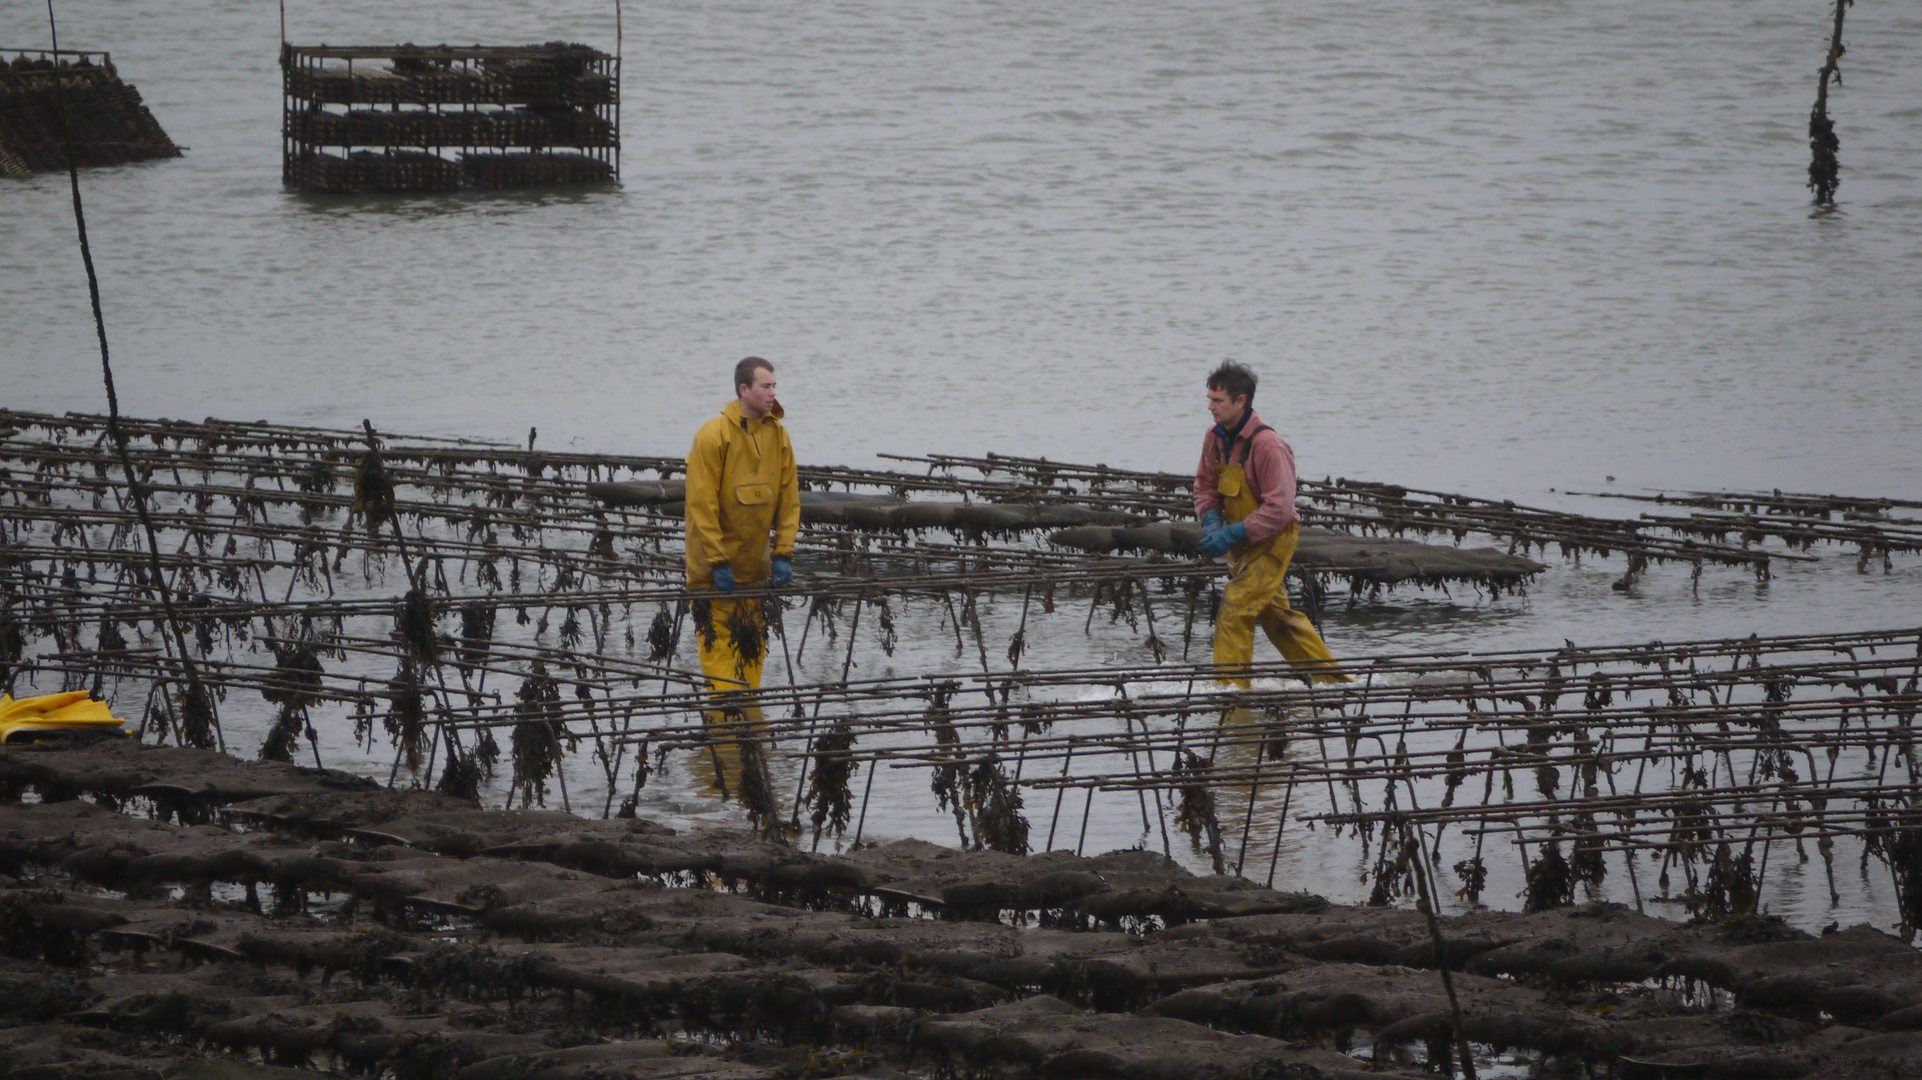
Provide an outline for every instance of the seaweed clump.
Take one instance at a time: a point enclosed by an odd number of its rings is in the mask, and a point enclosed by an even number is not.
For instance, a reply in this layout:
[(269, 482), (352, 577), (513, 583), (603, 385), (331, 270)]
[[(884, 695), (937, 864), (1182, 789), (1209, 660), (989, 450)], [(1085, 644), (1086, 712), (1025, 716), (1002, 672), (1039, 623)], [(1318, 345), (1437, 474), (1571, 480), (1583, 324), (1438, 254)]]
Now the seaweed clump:
[(1014, 855), (1026, 855), (1030, 852), (1029, 824), (1022, 813), (1023, 801), (1018, 789), (1011, 781), (995, 755), (987, 755), (969, 772), (967, 782), (967, 802), (974, 824), (976, 850), (984, 847)]
[(484, 730), (474, 751), (462, 753), (451, 747), (449, 755), (436, 789), (439, 793), (476, 803), (480, 801), (480, 787), (495, 776), (501, 750), (490, 731)]
[(517, 693), (517, 720), (512, 730), (513, 786), (520, 793), (523, 809), (535, 805), (545, 806), (546, 780), (556, 772), (564, 752), (559, 738), (563, 730), (563, 710), (558, 682), (546, 672), (545, 664), (537, 660)]
[(1177, 818), (1178, 827), (1187, 835), (1196, 851), (1204, 851), (1210, 856), (1215, 874), (1225, 873), (1219, 816), (1209, 776), (1211, 766), (1191, 751), (1183, 749), (1177, 752), (1174, 768), (1175, 775), (1191, 778), (1180, 785)]
[(319, 697), (324, 669), (311, 646), (301, 645), (287, 650), (276, 650), (276, 669), (273, 677), (261, 691), (263, 698), (280, 706), (259, 751), (260, 760), (291, 762), (297, 738), (304, 734), (312, 742), (317, 741), (317, 735), (306, 721), (306, 708)]
[(814, 757), (815, 767), (810, 779), (806, 800), (809, 805), (814, 840), (817, 844), (825, 828), (837, 836), (844, 835), (851, 816), (851, 781), (859, 766), (850, 753), (857, 739), (849, 723), (843, 719), (816, 740)]
[(190, 684), (181, 692), (178, 712), (179, 720), (178, 738), (182, 745), (199, 749), (213, 749), (216, 745), (215, 729), (216, 721), (211, 694), (199, 684)]
[(1573, 870), (1561, 852), (1559, 842), (1552, 839), (1542, 844), (1541, 855), (1527, 868), (1524, 904), (1524, 912), (1538, 913), (1569, 905), (1572, 901), (1577, 878)]
[(740, 778), (741, 802), (755, 830), (768, 840), (784, 840), (780, 811), (764, 750), (758, 740), (749, 735), (745, 735), (738, 740), (741, 767)]

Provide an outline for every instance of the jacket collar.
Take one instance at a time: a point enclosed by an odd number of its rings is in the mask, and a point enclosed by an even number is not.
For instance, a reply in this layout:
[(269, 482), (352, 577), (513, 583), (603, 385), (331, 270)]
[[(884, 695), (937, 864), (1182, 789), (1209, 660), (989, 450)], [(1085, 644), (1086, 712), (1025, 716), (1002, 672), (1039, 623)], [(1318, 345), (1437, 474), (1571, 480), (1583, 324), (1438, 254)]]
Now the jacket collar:
[(1215, 438), (1217, 455), (1223, 460), (1228, 460), (1232, 455), (1236, 443), (1240, 441), (1244, 434), (1257, 431), (1264, 425), (1251, 405), (1244, 412), (1243, 416), (1233, 429), (1225, 429), (1219, 424), (1210, 429)]
[[(738, 398), (726, 403), (721, 411), (721, 415), (728, 421), (729, 425), (735, 427), (746, 428), (748, 419), (741, 409)], [(784, 410), (781, 404), (777, 401), (771, 410), (760, 419), (767, 420), (779, 420), (785, 417)]]

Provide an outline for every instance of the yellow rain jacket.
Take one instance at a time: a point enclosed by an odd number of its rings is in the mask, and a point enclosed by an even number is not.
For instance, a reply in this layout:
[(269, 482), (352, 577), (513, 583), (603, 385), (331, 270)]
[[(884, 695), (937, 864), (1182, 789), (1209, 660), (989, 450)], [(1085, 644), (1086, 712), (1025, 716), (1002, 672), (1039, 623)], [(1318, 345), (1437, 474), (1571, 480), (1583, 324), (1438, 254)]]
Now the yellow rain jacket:
[(112, 716), (106, 703), (91, 699), (88, 691), (72, 691), (16, 700), (9, 695), (0, 694), (0, 743), (11, 741), (17, 736), (28, 742), (36, 732), (83, 729), (110, 730), (124, 736), (123, 721)]
[[(743, 415), (737, 400), (729, 403), (697, 432), (686, 462), (685, 544), (688, 588), (712, 588), (714, 567), (724, 561), (732, 568), (737, 585), (750, 588), (768, 579), (772, 555), (791, 556), (800, 522), (799, 484), (795, 457), (778, 402), (768, 415), (751, 420)], [(696, 602), (694, 611), (700, 660), (710, 691), (720, 696), (759, 688), (767, 645), (766, 622), (759, 600), (716, 599)], [(697, 771), (706, 774), (710, 787), (724, 797), (742, 794), (742, 740), (753, 741), (764, 726), (760, 707), (750, 699), (740, 702), (738, 721), (722, 709), (706, 710), (704, 720), (726, 733), (695, 759)], [(757, 640), (751, 647), (736, 640), (737, 628)]]
[[(771, 556), (792, 554), (800, 521), (799, 489), (796, 462), (789, 436), (780, 420), (784, 413), (778, 402), (769, 414), (752, 420), (742, 414), (738, 401), (731, 401), (698, 431), (687, 459), (685, 522), (687, 579), (689, 588), (710, 588), (715, 564), (728, 562), (740, 586), (754, 585), (766, 579)], [(769, 533), (774, 534), (770, 553)]]

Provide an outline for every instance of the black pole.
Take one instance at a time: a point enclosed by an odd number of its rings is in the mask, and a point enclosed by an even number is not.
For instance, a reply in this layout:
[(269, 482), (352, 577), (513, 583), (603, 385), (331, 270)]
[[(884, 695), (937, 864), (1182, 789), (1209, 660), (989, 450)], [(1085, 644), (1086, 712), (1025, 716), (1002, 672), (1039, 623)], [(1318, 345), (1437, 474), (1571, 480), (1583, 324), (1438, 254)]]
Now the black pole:
[(224, 736), (211, 694), (207, 691), (188, 652), (171, 592), (159, 559), (157, 534), (129, 452), (126, 434), (121, 424), (97, 275), (91, 255), (78, 176), (77, 152), (59, 70), (57, 26), (52, 0), (47, 0), (50, 33), (55, 59), (54, 84), (56, 101), (64, 137), (74, 214), (82, 260), (88, 282), (91, 305), (101, 356), (103, 379), (109, 409), (108, 432), (126, 478), (135, 509), (147, 541), (148, 570), (157, 590), (191, 695), (206, 703), (218, 749), (225, 753)]

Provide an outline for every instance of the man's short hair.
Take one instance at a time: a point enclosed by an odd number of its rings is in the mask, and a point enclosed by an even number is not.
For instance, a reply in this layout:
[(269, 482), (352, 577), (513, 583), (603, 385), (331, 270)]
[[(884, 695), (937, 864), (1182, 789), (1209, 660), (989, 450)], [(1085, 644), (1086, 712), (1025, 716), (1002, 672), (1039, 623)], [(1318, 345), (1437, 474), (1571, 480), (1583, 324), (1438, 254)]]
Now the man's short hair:
[(1206, 389), (1224, 391), (1231, 399), (1246, 397), (1249, 405), (1252, 405), (1258, 380), (1256, 375), (1242, 363), (1229, 361), (1222, 364), (1208, 375)]
[(775, 369), (771, 362), (757, 356), (747, 356), (735, 366), (733, 386), (738, 396), (740, 386), (754, 384), (756, 371), (764, 369), (771, 372)]

